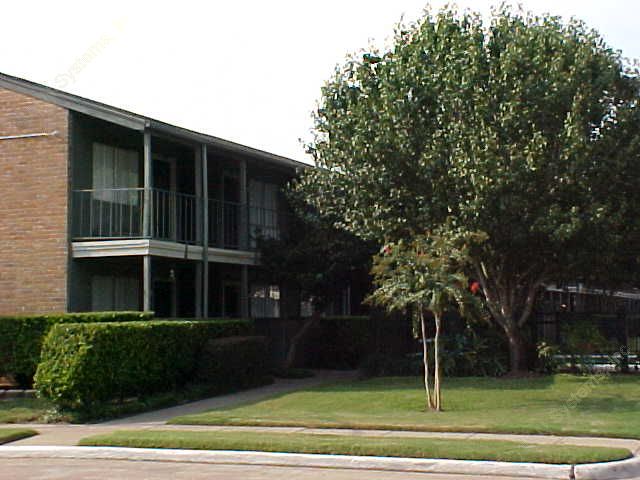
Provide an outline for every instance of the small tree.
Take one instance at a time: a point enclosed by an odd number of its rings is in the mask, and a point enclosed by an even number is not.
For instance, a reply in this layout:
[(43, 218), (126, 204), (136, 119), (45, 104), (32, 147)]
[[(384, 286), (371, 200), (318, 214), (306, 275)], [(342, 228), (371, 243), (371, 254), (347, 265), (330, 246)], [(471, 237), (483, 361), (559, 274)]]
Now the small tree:
[[(440, 336), (442, 329), (442, 319), (445, 312), (451, 309), (463, 309), (474, 300), (467, 287), (468, 282), (463, 270), (469, 261), (468, 242), (482, 240), (479, 235), (458, 235), (454, 237), (445, 236), (440, 234), (427, 233), (415, 236), (409, 243), (402, 241), (385, 245), (379, 255), (375, 256), (372, 271), (377, 288), (369, 298), (371, 302), (386, 306), (390, 310), (415, 310), (419, 317), (421, 328), (423, 348), (424, 382), (427, 408), (438, 411), (442, 410), (440, 353)], [(428, 331), (426, 323), (425, 311), (430, 311), (433, 315), (435, 323), (433, 380), (431, 380), (429, 364)]]

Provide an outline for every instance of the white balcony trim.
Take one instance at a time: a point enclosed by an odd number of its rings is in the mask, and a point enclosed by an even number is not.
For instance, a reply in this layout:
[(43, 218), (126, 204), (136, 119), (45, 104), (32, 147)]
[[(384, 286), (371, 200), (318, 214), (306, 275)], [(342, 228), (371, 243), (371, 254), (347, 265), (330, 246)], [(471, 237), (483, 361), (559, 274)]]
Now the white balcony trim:
[(86, 258), (101, 257), (120, 256), (145, 255), (149, 255), (149, 240), (143, 239), (133, 239), (129, 240), (115, 240), (93, 241), (84, 241), (72, 242), (72, 254), (73, 258)]
[[(142, 239), (124, 240), (82, 241), (72, 242), (72, 258), (90, 258), (124, 256), (140, 256), (149, 255), (161, 257), (194, 260), (202, 260), (203, 254), (203, 247), (156, 240)], [(208, 248), (208, 262), (247, 265), (258, 265), (258, 254), (250, 251)]]

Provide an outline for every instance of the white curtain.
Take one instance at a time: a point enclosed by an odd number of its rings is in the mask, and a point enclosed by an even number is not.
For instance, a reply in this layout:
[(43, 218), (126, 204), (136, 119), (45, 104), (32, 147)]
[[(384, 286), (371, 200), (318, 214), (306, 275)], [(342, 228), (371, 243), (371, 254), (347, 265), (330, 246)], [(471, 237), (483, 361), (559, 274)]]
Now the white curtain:
[(92, 277), (91, 285), (92, 297), (92, 311), (134, 311), (139, 309), (139, 282), (135, 277), (104, 275), (96, 275)]
[(93, 197), (99, 200), (130, 205), (138, 205), (138, 194), (134, 191), (114, 191), (113, 189), (137, 188), (139, 184), (139, 164), (137, 151), (110, 146), (95, 142), (93, 146)]

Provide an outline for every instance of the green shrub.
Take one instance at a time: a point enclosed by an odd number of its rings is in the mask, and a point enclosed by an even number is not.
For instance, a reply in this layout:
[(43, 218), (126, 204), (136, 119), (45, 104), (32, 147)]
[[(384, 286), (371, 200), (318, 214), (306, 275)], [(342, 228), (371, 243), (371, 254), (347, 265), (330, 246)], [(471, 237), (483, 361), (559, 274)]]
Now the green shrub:
[(409, 354), (401, 356), (378, 353), (367, 356), (359, 366), (360, 374), (364, 377), (399, 376), (421, 376), (424, 372), (423, 368), (423, 363), (421, 354)]
[(452, 335), (445, 335), (443, 339), (442, 367), (445, 376), (487, 376), (496, 377), (505, 374), (508, 370), (509, 355), (507, 341), (505, 337), (495, 329), (487, 326), (477, 325), (467, 325), (462, 332)]
[(558, 358), (561, 349), (557, 345), (548, 344), (543, 341), (536, 345), (537, 356), (536, 369), (539, 373), (552, 374), (557, 372), (561, 364)]
[(307, 362), (311, 368), (339, 369), (355, 369), (367, 355), (373, 352), (373, 341), (374, 336), (371, 318), (364, 316), (333, 316), (321, 318), (318, 324), (309, 335), (309, 339), (307, 343), (308, 357)]
[(256, 385), (269, 375), (270, 370), (268, 346), (266, 337), (256, 336), (237, 336), (210, 340), (204, 344), (198, 360), (195, 378), (196, 382), (206, 384), (218, 386), (221, 390), (240, 388)]
[(193, 380), (200, 350), (207, 340), (222, 337), (249, 334), (252, 329), (252, 323), (245, 320), (205, 321), (153, 321), (118, 323), (59, 324), (52, 327), (43, 343), (42, 358), (35, 376), (35, 385), (40, 395), (51, 400), (60, 407), (90, 412), (106, 402), (159, 392), (168, 391)]
[(153, 314), (141, 312), (93, 312), (89, 313), (79, 313), (15, 316), (0, 316), (0, 375), (12, 375), (21, 386), (29, 386), (32, 382), (33, 376), (40, 359), (40, 353), (43, 340), (52, 325), (63, 323), (114, 322), (149, 320)]

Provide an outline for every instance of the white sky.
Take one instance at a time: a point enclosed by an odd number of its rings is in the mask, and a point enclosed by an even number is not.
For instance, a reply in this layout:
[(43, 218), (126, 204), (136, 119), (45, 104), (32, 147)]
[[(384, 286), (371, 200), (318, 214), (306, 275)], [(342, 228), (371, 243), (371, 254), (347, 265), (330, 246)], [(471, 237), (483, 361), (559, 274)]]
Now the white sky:
[[(308, 139), (312, 123), (310, 114), (319, 98), (321, 85), (347, 54), (367, 46), (372, 39), (379, 44), (389, 37), (403, 14), (406, 20), (418, 19), (426, 3), (419, 0), (292, 0), (150, 1), (45, 1), (22, 0), (4, 3), (0, 11), (0, 72), (25, 78), (174, 124), (303, 161), (308, 161), (299, 139)], [(640, 0), (523, 0), (524, 7), (535, 12), (578, 17), (601, 32), (610, 45), (628, 57), (640, 58)], [(458, 6), (485, 12), (498, 1), (457, 1)], [(445, 1), (431, 1), (431, 6), (440, 7)]]

